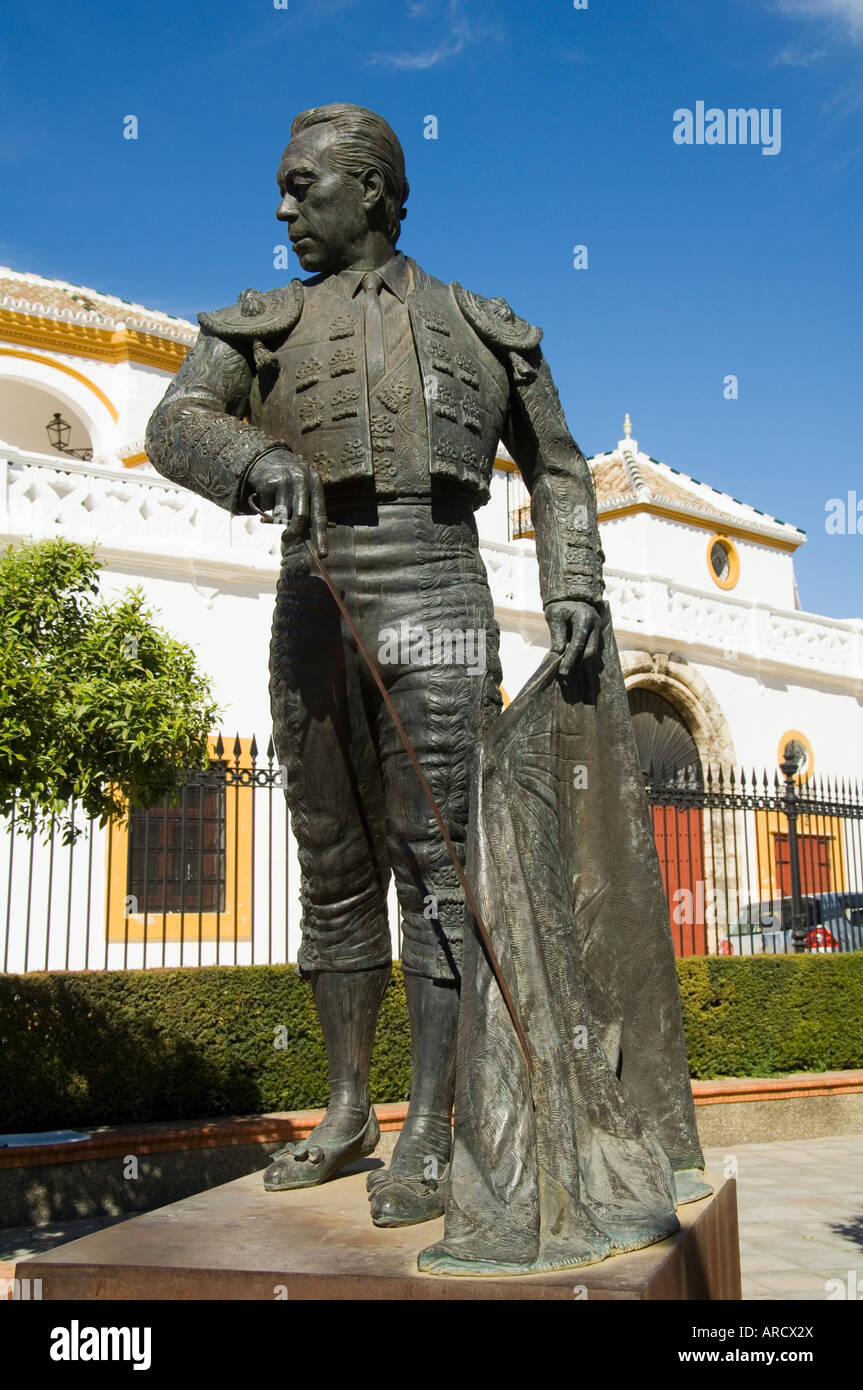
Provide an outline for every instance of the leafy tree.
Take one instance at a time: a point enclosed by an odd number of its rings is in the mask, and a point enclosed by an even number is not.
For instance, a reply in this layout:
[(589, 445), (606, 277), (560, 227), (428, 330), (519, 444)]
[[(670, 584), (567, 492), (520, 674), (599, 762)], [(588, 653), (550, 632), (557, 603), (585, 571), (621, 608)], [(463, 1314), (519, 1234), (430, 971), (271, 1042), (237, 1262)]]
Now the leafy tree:
[(208, 767), (207, 736), (217, 715), (208, 678), (197, 671), (194, 651), (155, 625), (141, 590), (130, 590), (110, 603), (98, 599), (100, 565), (94, 548), (54, 539), (9, 549), (0, 560), (0, 814), (8, 815), (15, 803), (17, 823), (31, 833), (59, 823), (67, 843), (79, 834), (68, 804), (75, 801), (85, 816), (105, 824), (109, 817), (124, 818), (129, 804), (150, 806), (167, 796), (174, 798), (184, 769)]

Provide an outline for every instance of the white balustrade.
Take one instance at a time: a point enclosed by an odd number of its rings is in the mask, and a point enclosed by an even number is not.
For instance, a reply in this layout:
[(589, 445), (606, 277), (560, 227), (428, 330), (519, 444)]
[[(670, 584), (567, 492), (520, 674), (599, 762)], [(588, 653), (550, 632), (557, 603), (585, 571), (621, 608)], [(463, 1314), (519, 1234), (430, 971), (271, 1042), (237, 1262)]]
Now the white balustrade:
[[(0, 456), (0, 528), (9, 540), (60, 535), (97, 543), (103, 550), (161, 562), (201, 561), (224, 572), (225, 580), (244, 572), (274, 572), (278, 569), (280, 531), (252, 517), (236, 517), (144, 467), (135, 470), (13, 450), (5, 446)], [(729, 596), (720, 598), (652, 576), (640, 576), (606, 568), (606, 588), (618, 633), (744, 655), (761, 663), (840, 676), (863, 683), (863, 622), (831, 619), (803, 612), (786, 612)], [(508, 543), (486, 540), (480, 542), (496, 606), (501, 610), (530, 615), (542, 612), (533, 542)]]

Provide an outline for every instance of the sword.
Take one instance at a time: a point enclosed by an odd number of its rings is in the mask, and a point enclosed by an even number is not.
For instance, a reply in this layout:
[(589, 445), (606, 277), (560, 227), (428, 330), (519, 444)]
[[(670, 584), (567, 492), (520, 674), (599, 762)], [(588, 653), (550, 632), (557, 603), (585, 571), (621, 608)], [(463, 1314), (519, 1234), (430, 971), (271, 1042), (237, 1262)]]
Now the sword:
[[(401, 719), (391, 700), (377, 667), (327, 569), (312, 543), (307, 538), (305, 546), (321, 578), (329, 591), (357, 646), (380, 693), (414, 769), (465, 894), (465, 899), (476, 923), (491, 970), (502, 996), (514, 1028), (529, 1074), (534, 1072), (526, 1035), (474, 893), (450, 836), (435, 798)], [(252, 505), (265, 522), (280, 524), (280, 518), (274, 514), (266, 514), (258, 509), (252, 500)]]

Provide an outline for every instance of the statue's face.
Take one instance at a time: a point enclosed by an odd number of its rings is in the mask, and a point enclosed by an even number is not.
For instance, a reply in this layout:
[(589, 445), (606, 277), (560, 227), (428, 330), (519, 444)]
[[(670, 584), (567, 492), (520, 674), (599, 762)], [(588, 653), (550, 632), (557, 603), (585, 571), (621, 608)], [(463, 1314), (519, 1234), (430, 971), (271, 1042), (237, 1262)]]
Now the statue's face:
[(346, 179), (334, 172), (330, 166), (327, 152), (335, 134), (325, 126), (317, 126), (303, 132), (286, 147), (277, 177), (278, 185), (283, 196), (276, 215), (288, 224), (290, 238), (303, 270), (332, 273), (350, 266), (356, 257), (360, 243), (368, 235), (368, 220), (363, 201), (364, 190), (359, 180)]

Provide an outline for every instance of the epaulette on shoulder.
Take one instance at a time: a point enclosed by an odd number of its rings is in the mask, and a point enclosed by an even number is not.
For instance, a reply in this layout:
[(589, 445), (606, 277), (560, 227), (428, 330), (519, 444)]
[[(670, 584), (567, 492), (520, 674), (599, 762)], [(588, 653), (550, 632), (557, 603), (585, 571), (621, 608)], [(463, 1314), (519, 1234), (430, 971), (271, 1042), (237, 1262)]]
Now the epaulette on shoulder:
[(295, 278), (288, 285), (263, 292), (247, 288), (239, 296), (236, 304), (212, 313), (200, 313), (197, 318), (202, 328), (221, 338), (247, 341), (263, 340), (290, 332), (299, 320), (303, 305), (303, 283)]
[(457, 303), (467, 321), (489, 347), (524, 353), (536, 348), (542, 340), (542, 330), (516, 315), (507, 302), (501, 297), (489, 299), (466, 290), (456, 282), (452, 282), (452, 290)]

